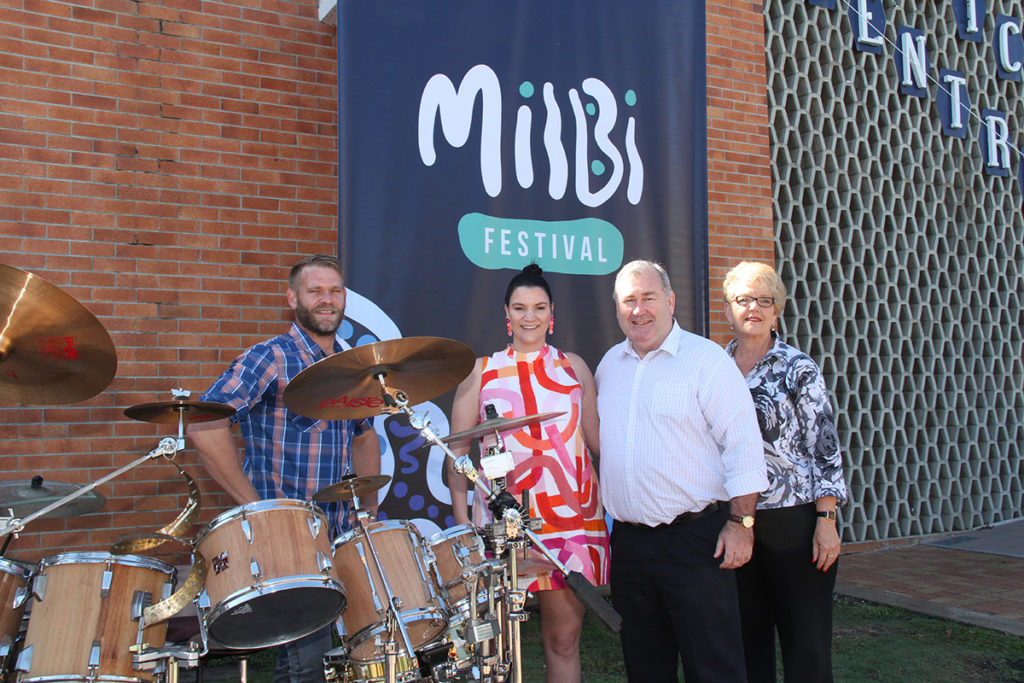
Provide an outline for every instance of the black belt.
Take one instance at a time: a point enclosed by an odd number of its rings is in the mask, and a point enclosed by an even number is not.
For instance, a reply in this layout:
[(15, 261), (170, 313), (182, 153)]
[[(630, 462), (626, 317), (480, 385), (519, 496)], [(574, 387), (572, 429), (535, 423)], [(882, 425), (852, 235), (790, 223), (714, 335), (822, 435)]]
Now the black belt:
[(687, 523), (708, 515), (719, 510), (725, 503), (716, 500), (701, 510), (697, 511), (685, 512), (674, 518), (671, 522), (659, 524), (655, 526), (630, 522), (624, 522), (633, 527), (649, 530), (658, 530)]

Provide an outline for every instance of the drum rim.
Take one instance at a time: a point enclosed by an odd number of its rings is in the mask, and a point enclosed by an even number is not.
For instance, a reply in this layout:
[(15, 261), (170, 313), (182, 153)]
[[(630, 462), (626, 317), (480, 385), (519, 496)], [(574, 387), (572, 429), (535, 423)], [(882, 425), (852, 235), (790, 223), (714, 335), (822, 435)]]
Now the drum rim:
[(25, 579), (30, 579), (33, 573), (33, 568), (31, 564), (26, 565), (21, 562), (7, 558), (0, 557), (0, 571), (19, 576)]
[[(449, 628), (449, 621), (447, 613), (443, 610), (436, 608), (416, 608), (403, 612), (399, 612), (400, 617), (407, 628), (409, 624), (421, 621), (438, 620), (444, 623), (441, 630), (427, 639), (426, 643), (419, 643), (422, 645), (430, 642)], [(386, 633), (386, 627), (381, 622), (376, 622), (361, 629), (349, 638), (350, 659), (354, 662), (362, 663), (374, 661), (369, 659), (357, 658), (351, 654), (361, 645), (379, 633)], [(406, 615), (421, 616), (416, 619), (406, 619)], [(415, 650), (417, 643), (412, 643)]]
[(341, 596), (341, 609), (328, 619), (303, 635), (295, 636), (289, 634), (282, 640), (262, 641), (258, 644), (248, 644), (240, 646), (218, 637), (217, 641), (229, 647), (237, 648), (268, 647), (281, 644), (310, 634), (336, 621), (347, 608), (347, 595), (341, 582), (334, 578), (321, 575), (299, 575), (278, 578), (262, 584), (259, 588), (251, 586), (238, 590), (206, 609), (202, 617), (208, 632), (211, 632), (215, 621), (226, 613), (246, 603), (249, 599), (241, 600), (254, 595), (267, 595), (297, 588), (325, 588), (332, 589)]
[(482, 544), (482, 539), (474, 526), (470, 524), (460, 524), (448, 528), (432, 535), (426, 539), (429, 546), (435, 543), (459, 536), (465, 533), (470, 532), (480, 539)]
[(194, 543), (197, 547), (206, 537), (210, 533), (222, 526), (241, 517), (243, 512), (250, 513), (263, 512), (274, 509), (303, 509), (321, 517), (325, 526), (327, 522), (326, 515), (314, 503), (300, 499), (284, 498), (274, 498), (255, 501), (234, 507), (220, 514), (211, 520), (197, 533)]
[(131, 554), (117, 554), (94, 551), (79, 552), (71, 551), (56, 554), (42, 559), (39, 564), (39, 571), (49, 567), (71, 564), (105, 564), (109, 562), (120, 565), (138, 567), (157, 570), (171, 576), (176, 575), (176, 567), (162, 560), (153, 557)]
[[(388, 530), (403, 529), (410, 532), (416, 541), (423, 541), (422, 536), (414, 524), (405, 520), (379, 520), (367, 525), (366, 530), (370, 534)], [(349, 530), (343, 533), (332, 541), (332, 550), (360, 535), (365, 536), (364, 529), (356, 527)]]

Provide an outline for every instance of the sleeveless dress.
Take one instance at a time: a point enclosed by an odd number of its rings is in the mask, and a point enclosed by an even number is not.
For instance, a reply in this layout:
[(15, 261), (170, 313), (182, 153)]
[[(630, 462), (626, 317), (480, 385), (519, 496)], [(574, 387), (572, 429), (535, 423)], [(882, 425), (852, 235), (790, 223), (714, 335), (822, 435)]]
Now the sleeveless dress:
[[(544, 521), (541, 530), (535, 533), (549, 551), (570, 571), (578, 571), (596, 585), (608, 584), (609, 560), (609, 538), (603, 508), (598, 499), (598, 484), (584, 440), (582, 426), (582, 388), (565, 354), (549, 345), (538, 351), (523, 353), (513, 351), (511, 347), (484, 359), (479, 400), (481, 421), (487, 418), (484, 406), (492, 404), (500, 417), (513, 418), (542, 413), (565, 411), (562, 415), (502, 436), (505, 448), (512, 453), (515, 467), (506, 477), (506, 489), (519, 501), (523, 489), (529, 490), (530, 516)], [(566, 588), (563, 574), (531, 545), (526, 560), (519, 562), (520, 587), (532, 592)], [(480, 526), (490, 523), (492, 516), (481, 496), (474, 496), (474, 523)], [(482, 441), (481, 451), (493, 441), (493, 436)]]

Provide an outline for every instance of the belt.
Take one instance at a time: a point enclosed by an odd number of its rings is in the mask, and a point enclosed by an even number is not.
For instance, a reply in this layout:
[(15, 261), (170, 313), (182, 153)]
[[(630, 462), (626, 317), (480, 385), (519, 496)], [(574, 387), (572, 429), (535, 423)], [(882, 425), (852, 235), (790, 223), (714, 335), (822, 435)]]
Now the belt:
[(717, 511), (726, 504), (716, 500), (701, 510), (697, 511), (684, 512), (673, 519), (671, 522), (659, 524), (654, 526), (630, 522), (624, 522), (633, 527), (648, 530), (658, 530), (687, 523), (698, 519)]

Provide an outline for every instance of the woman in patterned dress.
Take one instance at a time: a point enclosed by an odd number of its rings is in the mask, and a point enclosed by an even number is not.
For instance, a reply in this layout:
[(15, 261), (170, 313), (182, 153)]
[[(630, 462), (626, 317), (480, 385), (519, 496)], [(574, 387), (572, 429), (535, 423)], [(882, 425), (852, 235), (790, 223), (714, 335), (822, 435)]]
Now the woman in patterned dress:
[[(580, 572), (596, 585), (607, 584), (609, 562), (608, 537), (603, 508), (598, 500), (598, 483), (590, 456), (597, 457), (599, 425), (596, 408), (596, 390), (591, 371), (580, 357), (547, 345), (547, 335), (553, 331), (554, 317), (550, 289), (539, 267), (532, 263), (511, 279), (505, 295), (506, 328), (512, 342), (506, 349), (476, 360), (474, 370), (457, 388), (450, 427), (454, 433), (470, 429), (486, 419), (485, 405), (493, 405), (500, 417), (511, 418), (564, 410), (560, 416), (502, 435), (505, 448), (513, 454), (514, 468), (506, 477), (507, 490), (519, 501), (523, 489), (529, 490), (530, 516), (544, 521), (537, 536), (568, 570)], [(519, 567), (519, 586), (538, 596), (546, 664), (546, 678), (548, 682), (571, 683), (580, 680), (579, 640), (585, 609), (566, 586), (561, 572), (531, 547), (528, 558)], [(448, 478), (456, 524), (467, 524), (467, 478), (454, 474), (449, 460)], [(490, 514), (481, 496), (474, 496), (473, 517), (477, 527), (490, 521)], [(453, 450), (457, 456), (468, 452), (469, 446)], [(493, 437), (483, 440), (483, 446), (493, 443)]]
[(748, 681), (776, 681), (774, 633), (778, 631), (786, 681), (831, 681), (832, 596), (840, 547), (835, 508), (848, 499), (833, 412), (821, 371), (812, 358), (783, 342), (774, 329), (785, 302), (786, 289), (775, 270), (766, 264), (743, 261), (728, 273), (723, 283), (726, 316), (736, 335), (726, 348), (745, 377), (754, 401), (764, 443), (769, 486), (758, 498), (753, 556), (737, 573)]

